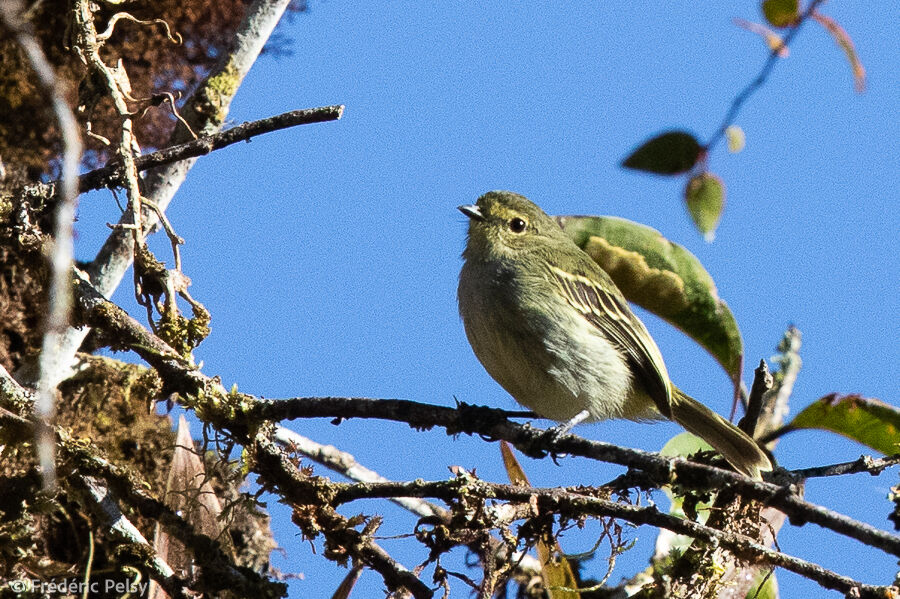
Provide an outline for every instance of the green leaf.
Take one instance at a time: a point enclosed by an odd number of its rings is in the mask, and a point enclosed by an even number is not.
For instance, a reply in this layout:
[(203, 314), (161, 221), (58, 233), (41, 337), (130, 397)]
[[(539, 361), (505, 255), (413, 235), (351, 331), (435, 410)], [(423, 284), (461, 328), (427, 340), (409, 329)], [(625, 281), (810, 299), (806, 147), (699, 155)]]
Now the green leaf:
[(697, 228), (708, 242), (713, 241), (716, 229), (720, 220), (724, 204), (724, 185), (719, 177), (707, 172), (696, 174), (689, 180), (685, 188), (684, 196), (688, 211)]
[[(674, 457), (688, 457), (701, 451), (712, 451), (712, 447), (702, 439), (688, 432), (684, 432), (676, 435), (667, 442), (660, 451), (660, 455)], [(656, 541), (654, 553), (654, 559), (659, 560), (675, 552), (684, 552), (695, 540), (689, 536), (674, 533), (666, 529), (660, 529)], [(684, 501), (686, 496), (675, 492), (671, 485), (663, 485), (662, 489), (671, 502), (669, 513), (674, 516), (685, 519)], [(712, 496), (709, 501), (701, 501), (692, 506), (694, 511), (699, 510), (697, 514), (699, 523), (705, 523), (709, 513), (708, 509), (712, 502)]]
[(681, 131), (670, 131), (654, 137), (644, 143), (622, 162), (622, 167), (664, 175), (673, 175), (685, 172), (694, 167), (700, 157), (702, 150), (700, 143), (692, 134)]
[(833, 393), (818, 400), (804, 409), (785, 427), (788, 431), (800, 429), (814, 429), (827, 430), (849, 438), (887, 455), (900, 453), (900, 409), (878, 400), (864, 397), (857, 394), (843, 395)]
[(761, 8), (764, 16), (769, 23), (776, 27), (787, 27), (795, 23), (799, 16), (799, 4), (798, 0), (765, 0), (762, 4)]
[(663, 447), (659, 452), (662, 456), (673, 457), (688, 457), (696, 453), (703, 451), (716, 451), (705, 441), (697, 436), (687, 432), (682, 432), (671, 438)]
[(780, 596), (777, 581), (774, 572), (765, 570), (758, 572), (751, 588), (746, 595), (746, 599), (779, 599)]
[(628, 300), (650, 311), (684, 332), (702, 346), (719, 362), (735, 383), (739, 384), (743, 360), (742, 340), (738, 326), (726, 303), (719, 298), (714, 281), (695, 256), (681, 246), (666, 239), (655, 229), (628, 220), (614, 217), (560, 216), (557, 220), (570, 237), (610, 275)]

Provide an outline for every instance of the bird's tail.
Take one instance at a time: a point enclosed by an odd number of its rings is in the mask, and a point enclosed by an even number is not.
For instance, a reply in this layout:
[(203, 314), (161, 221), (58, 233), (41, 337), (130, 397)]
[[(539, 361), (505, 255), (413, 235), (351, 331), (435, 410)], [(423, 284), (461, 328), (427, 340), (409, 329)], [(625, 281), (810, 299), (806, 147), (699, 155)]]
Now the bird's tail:
[(761, 480), (761, 471), (772, 471), (772, 464), (767, 456), (753, 439), (728, 421), (675, 387), (671, 403), (673, 419), (688, 431), (703, 439), (723, 455), (728, 462), (738, 471), (757, 480)]

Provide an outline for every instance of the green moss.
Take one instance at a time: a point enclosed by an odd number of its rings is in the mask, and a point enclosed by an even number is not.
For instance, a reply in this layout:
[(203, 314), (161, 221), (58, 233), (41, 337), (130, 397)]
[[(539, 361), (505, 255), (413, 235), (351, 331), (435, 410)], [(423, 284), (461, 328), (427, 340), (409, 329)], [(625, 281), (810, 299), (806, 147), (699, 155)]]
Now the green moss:
[(210, 129), (217, 129), (226, 119), (231, 102), (242, 80), (241, 73), (231, 61), (217, 74), (209, 77), (195, 95), (196, 102), (191, 120), (195, 124), (205, 124), (204, 131), (208, 133)]
[(0, 196), (0, 221), (5, 221), (10, 215), (13, 212), (14, 206), (13, 202), (7, 197)]
[(156, 326), (156, 334), (174, 349), (185, 360), (192, 361), (192, 351), (209, 335), (211, 318), (210, 313), (198, 302), (192, 302), (193, 317), (189, 319), (176, 312), (164, 314)]

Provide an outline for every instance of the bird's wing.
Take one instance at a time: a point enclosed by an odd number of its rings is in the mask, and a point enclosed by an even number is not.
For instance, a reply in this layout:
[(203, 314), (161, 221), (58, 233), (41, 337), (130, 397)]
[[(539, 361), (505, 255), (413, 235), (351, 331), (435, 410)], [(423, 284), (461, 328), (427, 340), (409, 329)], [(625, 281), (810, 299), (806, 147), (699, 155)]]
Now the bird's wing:
[[(643, 324), (632, 312), (623, 296), (619, 293), (606, 291), (590, 278), (579, 274), (574, 274), (552, 266), (551, 273), (568, 302), (605, 335), (607, 339), (621, 350), (631, 365), (635, 376), (662, 413), (671, 418), (671, 384), (660, 351)], [(593, 275), (609, 277), (604, 270)], [(615, 285), (610, 278), (610, 285)]]

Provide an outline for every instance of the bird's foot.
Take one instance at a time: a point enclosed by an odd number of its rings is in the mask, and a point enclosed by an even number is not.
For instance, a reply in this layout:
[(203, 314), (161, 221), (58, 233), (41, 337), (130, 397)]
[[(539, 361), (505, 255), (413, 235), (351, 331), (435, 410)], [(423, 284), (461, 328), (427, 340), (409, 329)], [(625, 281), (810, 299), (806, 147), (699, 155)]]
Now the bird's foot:
[(553, 450), (553, 446), (576, 425), (585, 421), (590, 415), (587, 410), (583, 410), (567, 421), (558, 424), (545, 430), (542, 434), (536, 437), (523, 452), (531, 457), (542, 458), (549, 454), (555, 463), (559, 454)]

